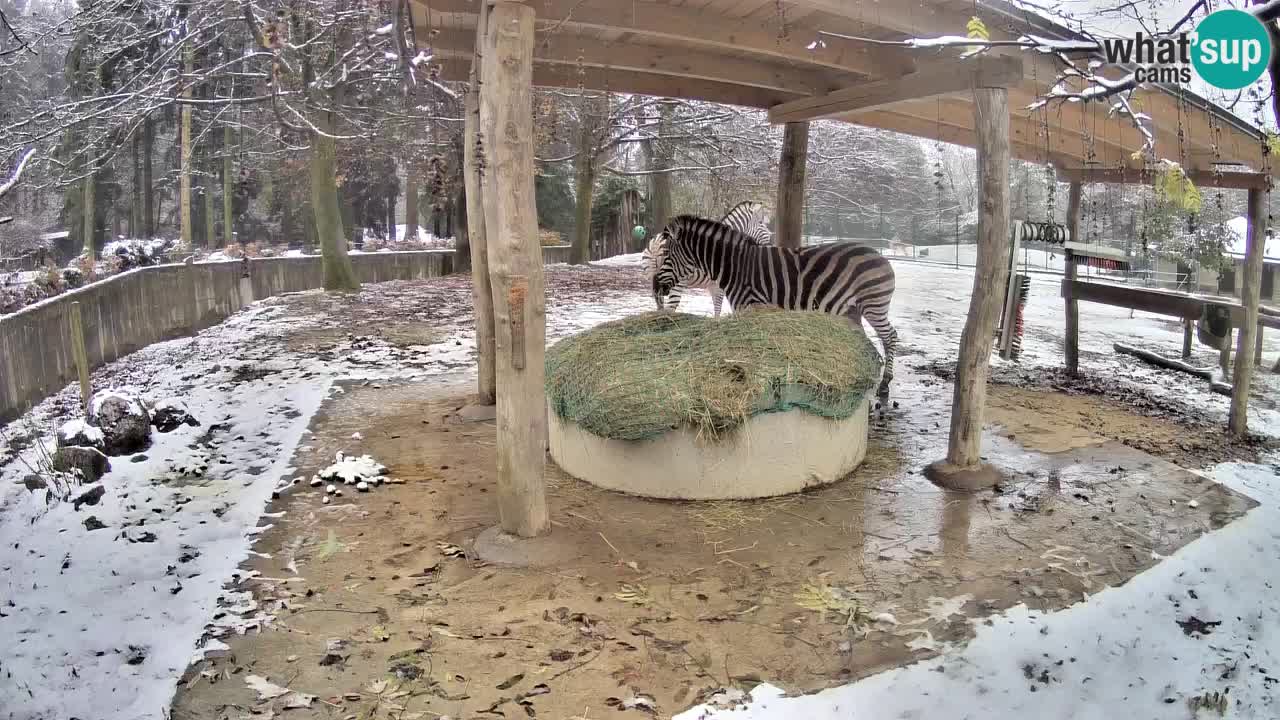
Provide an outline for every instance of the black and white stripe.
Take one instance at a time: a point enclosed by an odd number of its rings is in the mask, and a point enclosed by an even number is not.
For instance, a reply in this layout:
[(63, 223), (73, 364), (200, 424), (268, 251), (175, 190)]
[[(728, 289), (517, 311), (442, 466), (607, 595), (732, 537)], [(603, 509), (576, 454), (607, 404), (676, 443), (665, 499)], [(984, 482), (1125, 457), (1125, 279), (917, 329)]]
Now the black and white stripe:
[[(758, 244), (767, 245), (772, 243), (772, 233), (769, 227), (767, 212), (762, 204), (752, 201), (743, 201), (734, 206), (719, 222), (743, 234)], [(681, 302), (683, 289), (706, 288), (711, 296), (715, 316), (720, 317), (724, 295), (723, 291), (709, 278), (699, 273), (695, 273), (683, 278), (668, 294), (669, 307), (676, 310)], [(646, 262), (646, 269), (651, 277), (656, 268), (656, 258), (660, 257), (662, 248), (661, 233), (651, 240), (643, 255)], [(663, 305), (659, 305), (659, 309), (663, 309)]]
[(833, 243), (794, 250), (760, 245), (744, 235), (718, 222), (682, 215), (674, 219), (655, 239), (662, 251), (655, 256), (657, 267), (652, 279), (655, 302), (662, 308), (666, 296), (686, 277), (697, 275), (708, 278), (723, 290), (735, 309), (758, 305), (769, 305), (792, 310), (813, 310), (846, 316), (859, 327), (864, 316), (880, 339), (884, 352), (884, 367), (878, 394), (885, 397), (892, 379), (897, 335), (888, 318), (888, 309), (896, 285), (892, 264), (875, 249), (849, 242)]

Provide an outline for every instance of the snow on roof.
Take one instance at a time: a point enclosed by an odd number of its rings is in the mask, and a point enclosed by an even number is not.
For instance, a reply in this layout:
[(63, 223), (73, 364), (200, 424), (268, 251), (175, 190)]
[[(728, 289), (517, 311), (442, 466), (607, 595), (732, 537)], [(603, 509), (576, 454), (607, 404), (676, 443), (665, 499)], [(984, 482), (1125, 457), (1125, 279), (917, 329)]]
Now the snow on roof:
[[(1229, 220), (1226, 224), (1231, 233), (1231, 243), (1227, 253), (1234, 257), (1241, 258), (1245, 256), (1248, 233), (1248, 219), (1242, 215)], [(1273, 242), (1274, 238), (1268, 237), (1264, 250), (1264, 259), (1280, 262), (1280, 256), (1275, 254), (1280, 251), (1280, 244)]]

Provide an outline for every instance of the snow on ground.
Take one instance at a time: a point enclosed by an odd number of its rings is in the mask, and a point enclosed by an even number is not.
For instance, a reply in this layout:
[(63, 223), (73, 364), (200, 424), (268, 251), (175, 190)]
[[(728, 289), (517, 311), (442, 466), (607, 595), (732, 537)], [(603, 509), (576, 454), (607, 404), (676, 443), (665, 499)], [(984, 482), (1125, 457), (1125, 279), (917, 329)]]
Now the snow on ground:
[(1106, 720), (1117, 717), (1186, 719), (1221, 716), (1207, 711), (1196, 712), (1189, 704), (1212, 693), (1226, 693), (1229, 718), (1273, 718), (1280, 715), (1275, 689), (1280, 682), (1280, 602), (1275, 592), (1277, 558), (1280, 544), (1280, 490), (1271, 466), (1224, 464), (1211, 477), (1263, 503), (1231, 526), (1201, 537), (1121, 587), (1110, 588), (1063, 611), (1047, 615), (1020, 605), (995, 618), (975, 622), (976, 637), (965, 646), (944, 652), (941, 656), (813, 695), (786, 698), (770, 684), (757, 685), (747, 708), (721, 709), (699, 706), (676, 716), (676, 720), (764, 720), (802, 718), (813, 720), (872, 720), (945, 718), (951, 720), (1043, 719)]
[[(420, 224), (417, 229), (417, 241), (431, 248), (452, 248), (454, 243), (454, 237), (439, 237), (435, 236)], [(369, 243), (380, 243), (385, 242), (386, 238), (380, 238), (367, 227), (364, 231), (364, 242)], [(407, 225), (399, 224), (396, 228), (395, 238), (399, 243), (408, 239), (406, 235)]]
[[(126, 387), (151, 400), (180, 397), (202, 424), (156, 435), (154, 445), (139, 456), (113, 458), (100, 503), (80, 510), (28, 492), (20, 481), (42, 462), (38, 446), (21, 447), (24, 434), (49, 439), (59, 421), (74, 418), (78, 399), (70, 387), (6, 428), (0, 443), (0, 638), (0, 717), (18, 720), (79, 717), (118, 720), (164, 717), (178, 678), (204, 637), (257, 622), (248, 596), (223, 589), (248, 553), (267, 500), (291, 476), (289, 459), (335, 378), (432, 377), (473, 366), (474, 347), (469, 277), (457, 275), (427, 281), (376, 284), (351, 297), (311, 292), (269, 299), (196, 336), (151, 346), (95, 372), (95, 388)], [(1269, 717), (1277, 619), (1270, 584), (1280, 547), (1280, 499), (1270, 467), (1231, 465), (1218, 468), (1214, 476), (1264, 503), (1243, 521), (1203, 538), (1127, 586), (1102, 592), (1092, 602), (1046, 618), (1018, 608), (980, 630), (976, 641), (941, 658), (807, 698), (774, 701), (761, 689), (756, 709), (733, 717), (847, 716), (851, 707), (871, 717), (962, 717), (980, 701), (987, 717), (1039, 716), (1050, 717), (1188, 717), (1187, 707), (1164, 699), (1230, 685), (1232, 698), (1247, 703), (1234, 717)], [(1116, 339), (1177, 353), (1182, 329), (1173, 319), (1082, 303), (1082, 367), (1111, 385), (1139, 387), (1165, 404), (1182, 406), (1222, 423), (1227, 399), (1210, 393), (1206, 383), (1145, 368), (1110, 351)], [(898, 261), (898, 288), (891, 315), (900, 332), (901, 383), (953, 361), (972, 286), (972, 270)], [(653, 309), (638, 263), (628, 258), (589, 267), (551, 266), (546, 277), (549, 342), (619, 316)], [(1062, 304), (1055, 279), (1036, 277), (1027, 309), (1022, 363), (994, 362), (997, 376), (1042, 375), (1061, 365)], [(1275, 377), (1263, 372), (1252, 426), (1280, 436)], [(1184, 637), (1174, 621), (1190, 617), (1219, 622), (1206, 640)], [(711, 314), (709, 295), (691, 291), (681, 310)], [(398, 322), (423, 336), (391, 343), (386, 334)], [(1216, 666), (1223, 652), (1237, 659), (1245, 649), (1252, 659), (1232, 669)], [(1266, 366), (1280, 353), (1280, 336), (1268, 335)], [(358, 458), (361, 440), (353, 437), (341, 450)], [(1197, 362), (1212, 363), (1213, 352), (1197, 349)]]

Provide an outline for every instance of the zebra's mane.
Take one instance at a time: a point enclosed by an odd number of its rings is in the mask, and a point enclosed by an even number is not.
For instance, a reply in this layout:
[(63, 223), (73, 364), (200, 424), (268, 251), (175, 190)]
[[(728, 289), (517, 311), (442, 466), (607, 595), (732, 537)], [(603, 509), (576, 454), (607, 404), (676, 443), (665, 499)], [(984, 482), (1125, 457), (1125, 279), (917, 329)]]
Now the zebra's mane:
[(736, 244), (742, 244), (757, 245), (751, 237), (716, 220), (690, 215), (679, 215), (668, 224), (668, 229), (675, 228), (682, 232), (670, 233), (676, 240), (682, 240), (696, 234), (706, 237), (714, 237), (721, 241)]

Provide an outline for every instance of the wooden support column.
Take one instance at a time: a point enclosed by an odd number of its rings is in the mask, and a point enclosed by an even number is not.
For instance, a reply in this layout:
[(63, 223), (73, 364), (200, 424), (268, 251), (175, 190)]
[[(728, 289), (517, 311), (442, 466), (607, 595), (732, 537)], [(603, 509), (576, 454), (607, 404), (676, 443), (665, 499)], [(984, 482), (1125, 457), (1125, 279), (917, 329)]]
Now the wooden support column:
[(1247, 434), (1247, 409), (1252, 377), (1255, 365), (1254, 343), (1258, 327), (1259, 306), (1267, 219), (1265, 191), (1255, 188), (1248, 191), (1248, 238), (1244, 265), (1241, 299), (1244, 309), (1243, 320), (1238, 330), (1238, 342), (1235, 360), (1232, 397), (1229, 418), (1229, 428), (1234, 435), (1243, 439)]
[[(1078, 375), (1079, 351), (1078, 347), (1079, 333), (1079, 316), (1078, 301), (1071, 293), (1071, 281), (1075, 280), (1078, 266), (1073, 262), (1071, 250), (1064, 250), (1064, 279), (1069, 282), (1064, 283), (1065, 310), (1064, 350), (1066, 373), (1071, 376)], [(1079, 242), (1079, 223), (1082, 194), (1082, 183), (1074, 180), (1069, 186), (1068, 203), (1066, 221), (1069, 237), (1072, 242)]]
[[(480, 123), (480, 83), (488, 3), (480, 2), (476, 35), (468, 90), (464, 98), (464, 182), (466, 198), (467, 228), (471, 258), (476, 341), (478, 360), (477, 405), (490, 406), (496, 403), (494, 306), (489, 273), (488, 250), (486, 240), (483, 170), (477, 147)], [(413, 189), (405, 201), (412, 209), (413, 226), (408, 232), (416, 233), (418, 197), (413, 175), (416, 169), (411, 166), (406, 170), (411, 180), (407, 186)]]
[(498, 496), (502, 531), (514, 535), (530, 538), (550, 530), (544, 490), (544, 462), (547, 443), (547, 411), (544, 391), (545, 313), (544, 278), (535, 207), (532, 108), (532, 66), (534, 39), (534, 10), (531, 6), (511, 1), (493, 4), (486, 23), (480, 86), (480, 130), (484, 152), (482, 193), (485, 219), (484, 223), (495, 323), (495, 346)]
[(1000, 480), (999, 471), (981, 461), (981, 438), (991, 343), (1005, 293), (1009, 249), (1010, 207), (1009, 203), (1010, 123), (1007, 88), (978, 88), (974, 89), (977, 168), (979, 190), (978, 243), (974, 284), (967, 318), (962, 334), (956, 368), (947, 459), (931, 464), (926, 471), (931, 480), (947, 488), (971, 490), (992, 485)]
[(1183, 318), (1183, 342), (1181, 356), (1184, 361), (1191, 358), (1193, 347), (1194, 321), (1188, 318)]
[(809, 128), (809, 121), (785, 123), (784, 135), (779, 164), (778, 190), (775, 214), (777, 221), (776, 244), (781, 247), (796, 249), (802, 246), (803, 228), (803, 211), (805, 196), (805, 181)]

